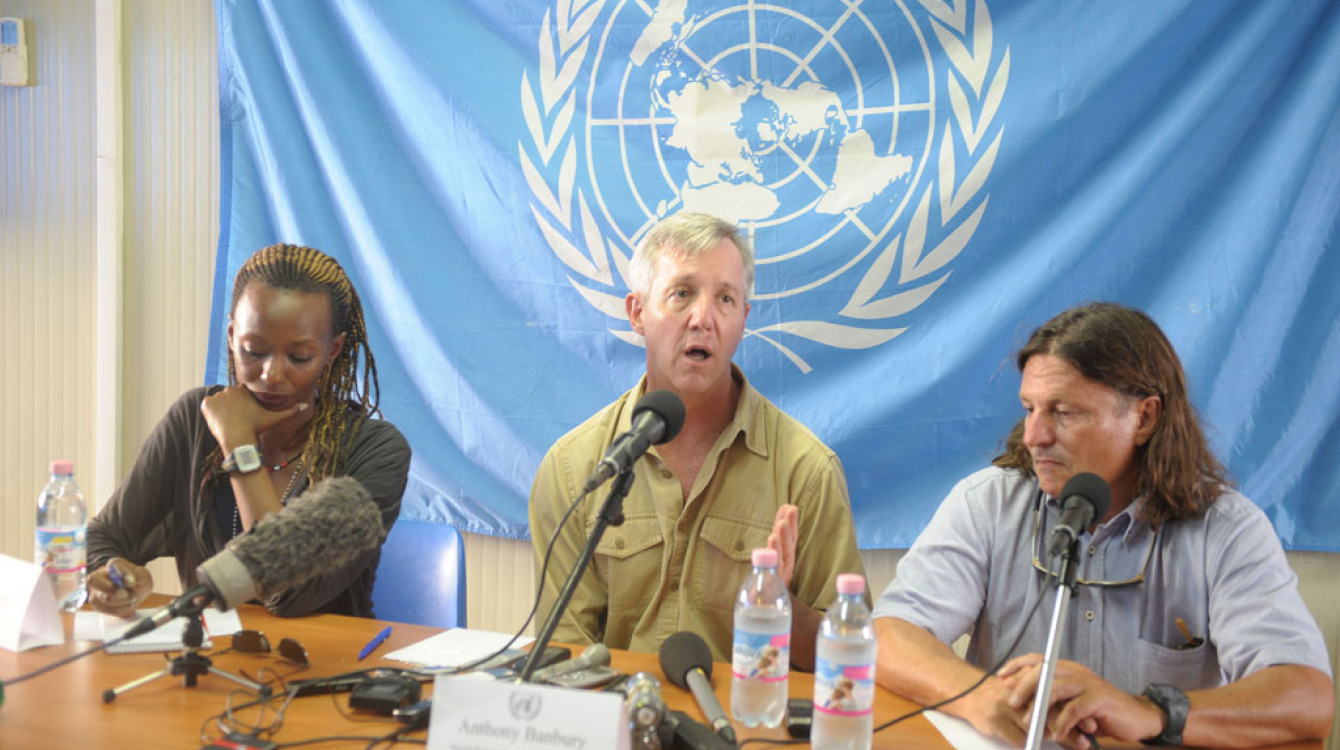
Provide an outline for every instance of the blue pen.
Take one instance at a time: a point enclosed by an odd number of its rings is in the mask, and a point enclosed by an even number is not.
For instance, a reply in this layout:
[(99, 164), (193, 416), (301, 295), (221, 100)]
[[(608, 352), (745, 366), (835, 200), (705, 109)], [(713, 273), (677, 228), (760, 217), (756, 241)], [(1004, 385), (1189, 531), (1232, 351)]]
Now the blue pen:
[(372, 653), (376, 648), (388, 638), (392, 630), (391, 626), (387, 626), (375, 636), (363, 647), (358, 656), (358, 660), (362, 660)]
[(107, 566), (108, 574), (113, 584), (119, 589), (126, 589), (127, 587), (121, 574), (112, 562), (109, 562)]

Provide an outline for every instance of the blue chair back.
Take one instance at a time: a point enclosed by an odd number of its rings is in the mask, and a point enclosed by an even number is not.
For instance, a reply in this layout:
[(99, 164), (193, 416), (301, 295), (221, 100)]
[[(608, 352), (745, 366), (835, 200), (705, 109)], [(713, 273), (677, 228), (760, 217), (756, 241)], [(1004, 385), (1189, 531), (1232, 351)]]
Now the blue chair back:
[(393, 526), (383, 546), (372, 595), (375, 616), (379, 619), (445, 628), (464, 627), (466, 623), (466, 592), (464, 548), (460, 532), (452, 527), (436, 523), (400, 518)]

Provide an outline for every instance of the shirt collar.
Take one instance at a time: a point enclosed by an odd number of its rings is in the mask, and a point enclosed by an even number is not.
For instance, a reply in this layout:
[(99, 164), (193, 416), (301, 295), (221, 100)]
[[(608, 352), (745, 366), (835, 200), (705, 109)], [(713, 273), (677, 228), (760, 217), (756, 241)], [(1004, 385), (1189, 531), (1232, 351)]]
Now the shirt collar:
[[(767, 457), (765, 426), (766, 413), (762, 406), (762, 395), (750, 385), (739, 366), (731, 362), (731, 376), (734, 382), (740, 386), (740, 396), (731, 422), (727, 424), (718, 440), (718, 445), (729, 446), (743, 433), (746, 448), (762, 457)], [(646, 394), (646, 378), (645, 372), (634, 388), (619, 420), (619, 432), (625, 432), (632, 428), (632, 407)]]
[[(1148, 498), (1141, 496), (1112, 518), (1105, 523), (1098, 526), (1095, 530), (1094, 537), (1099, 538), (1121, 535), (1124, 544), (1129, 545), (1136, 541), (1136, 536), (1144, 530), (1149, 529), (1148, 524), (1140, 520), (1140, 511)], [(1046, 503), (1052, 511), (1059, 514), (1060, 510), (1060, 503), (1058, 499), (1043, 493)], [(1035, 484), (1038, 479), (1034, 478)]]

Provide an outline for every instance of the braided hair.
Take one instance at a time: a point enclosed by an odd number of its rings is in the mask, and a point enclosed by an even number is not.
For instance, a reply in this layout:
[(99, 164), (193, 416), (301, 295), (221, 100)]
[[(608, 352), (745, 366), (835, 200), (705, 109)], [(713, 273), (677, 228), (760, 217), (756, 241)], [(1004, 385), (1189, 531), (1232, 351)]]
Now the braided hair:
[[(245, 261), (235, 277), (230, 308), (230, 318), (249, 283), (257, 282), (278, 289), (302, 293), (323, 293), (329, 298), (332, 336), (345, 335), (344, 345), (333, 361), (322, 371), (317, 386), (315, 413), (309, 427), (308, 444), (304, 451), (311, 483), (332, 475), (347, 452), (349, 443), (358, 426), (370, 416), (379, 414), (379, 388), (374, 358), (368, 344), (366, 326), (360, 299), (345, 271), (335, 259), (315, 249), (287, 244), (275, 244), (260, 250)], [(206, 459), (206, 477), (215, 475), (222, 463), (222, 451), (217, 448)], [(230, 385), (238, 385), (233, 350), (228, 348), (228, 379)], [(359, 363), (360, 354), (363, 361), (361, 377)]]

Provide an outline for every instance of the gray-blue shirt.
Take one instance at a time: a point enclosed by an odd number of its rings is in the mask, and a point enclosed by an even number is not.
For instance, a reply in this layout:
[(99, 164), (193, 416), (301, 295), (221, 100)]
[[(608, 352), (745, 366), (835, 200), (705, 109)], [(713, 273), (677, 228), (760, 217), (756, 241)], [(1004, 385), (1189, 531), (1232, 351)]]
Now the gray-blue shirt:
[[(1331, 673), (1323, 636), (1297, 591), (1297, 582), (1271, 524), (1260, 509), (1239, 493), (1228, 490), (1199, 518), (1169, 522), (1157, 532), (1136, 519), (1141, 499), (1081, 539), (1079, 580), (1121, 582), (1143, 576), (1143, 582), (1121, 586), (1082, 585), (1070, 605), (1060, 656), (1084, 664), (1122, 690), (1138, 694), (1151, 682), (1171, 683), (1188, 690), (1233, 682), (1272, 664), (1301, 664)], [(924, 628), (946, 644), (971, 631), (967, 661), (987, 669), (1003, 658), (1012, 640), (1025, 628), (1022, 640), (1010, 656), (1044, 651), (1055, 597), (1054, 579), (1034, 567), (1034, 555), (1044, 567), (1047, 536), (1060, 515), (1057, 501), (1042, 493), (1036, 480), (1015, 471), (992, 467), (976, 472), (957, 484), (898, 566), (896, 577), (874, 606), (875, 617), (897, 617)], [(1191, 647), (1176, 620), (1180, 618), (1201, 644)], [(1027, 622), (1039, 595), (1043, 603)]]

